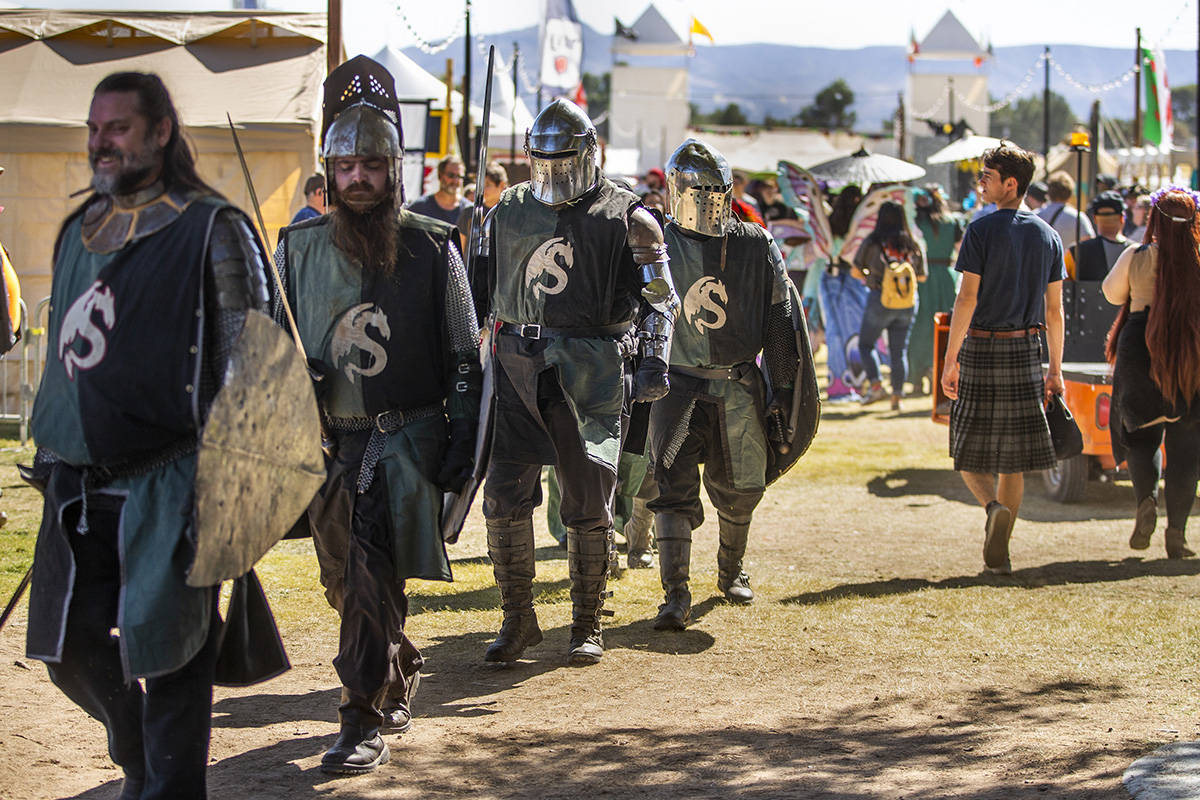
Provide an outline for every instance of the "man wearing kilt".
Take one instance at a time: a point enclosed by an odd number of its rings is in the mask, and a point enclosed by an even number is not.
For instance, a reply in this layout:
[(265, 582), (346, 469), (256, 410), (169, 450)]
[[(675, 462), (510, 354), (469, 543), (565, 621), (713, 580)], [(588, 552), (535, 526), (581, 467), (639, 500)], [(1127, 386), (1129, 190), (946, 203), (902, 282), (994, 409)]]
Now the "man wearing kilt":
[[(1062, 365), (1063, 335), (1062, 281), (1065, 276), (1063, 249), (1059, 235), (1038, 216), (1018, 208), (1035, 170), (1032, 154), (1007, 142), (985, 153), (978, 183), (984, 203), (996, 203), (998, 210), (973, 222), (965, 232), (956, 267), (963, 277), (954, 307), (941, 385), (953, 402), (950, 423), (950, 454), (969, 489), (986, 511), (984, 561), (987, 573), (1010, 574), (1008, 544), (1023, 495), (1023, 472), (1053, 467), (1056, 461), (1045, 416), (1043, 401), (1063, 391)], [(1040, 332), (1045, 328), (1049, 369), (1043, 380)]]

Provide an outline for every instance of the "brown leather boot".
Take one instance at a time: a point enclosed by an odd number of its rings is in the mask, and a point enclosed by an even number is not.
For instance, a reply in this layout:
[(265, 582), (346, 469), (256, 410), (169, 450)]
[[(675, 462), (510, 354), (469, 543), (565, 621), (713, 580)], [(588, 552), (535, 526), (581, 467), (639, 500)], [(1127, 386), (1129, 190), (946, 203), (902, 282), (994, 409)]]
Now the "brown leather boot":
[(1179, 529), (1167, 526), (1165, 533), (1165, 546), (1168, 559), (1180, 559), (1192, 557), (1197, 554), (1187, 546), (1184, 530)]
[(613, 531), (584, 531), (568, 528), (568, 566), (571, 583), (571, 594), (573, 606), (573, 617), (570, 632), (569, 661), (572, 665), (580, 666), (598, 663), (603, 655), (603, 639), (601, 631), (601, 616), (612, 616), (612, 611), (603, 608), (603, 601), (612, 595), (606, 589), (610, 550), (613, 539)]
[(1155, 496), (1151, 495), (1141, 499), (1136, 510), (1135, 525), (1128, 544), (1132, 549), (1139, 550), (1148, 549), (1157, 521), (1157, 504)]
[(519, 660), (525, 649), (541, 642), (543, 638), (533, 607), (532, 584), (535, 571), (535, 564), (532, 517), (515, 522), (487, 522), (488, 553), (493, 562), (494, 574), (500, 591), (504, 616), (502, 625), (496, 639), (488, 648), (484, 656), (485, 662), (510, 663)]

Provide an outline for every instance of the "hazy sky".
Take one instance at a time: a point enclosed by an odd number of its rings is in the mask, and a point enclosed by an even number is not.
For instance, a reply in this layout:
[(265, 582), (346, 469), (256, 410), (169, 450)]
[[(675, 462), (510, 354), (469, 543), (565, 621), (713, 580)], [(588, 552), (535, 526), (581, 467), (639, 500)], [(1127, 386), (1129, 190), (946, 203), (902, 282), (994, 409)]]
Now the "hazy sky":
[[(1171, 49), (1194, 49), (1197, 45), (1197, 4), (1200, 0), (1060, 0), (1056, 2), (999, 2), (988, 0), (858, 0), (654, 0), (661, 13), (683, 34), (693, 14), (709, 29), (718, 44), (765, 42), (848, 48), (876, 45), (906, 45), (912, 29), (921, 39), (949, 8), (956, 14), (970, 32), (996, 46), (1075, 43), (1133, 49), (1136, 27), (1141, 26), (1143, 37)], [(357, 51), (372, 52), (388, 40), (401, 48), (413, 44), (405, 20), (426, 40), (435, 41), (457, 31), (466, 0), (343, 0), (347, 45)], [(535, 24), (542, 5), (541, 0), (472, 0), (473, 34), (498, 33)], [(42, 0), (40, 8), (156, 8), (162, 10), (210, 10), (230, 8), (229, 0)], [(649, 6), (648, 0), (575, 0), (581, 19), (600, 32), (612, 31), (614, 15), (629, 25)], [(264, 0), (269, 8), (309, 11), (325, 10), (326, 0)], [(0, 6), (15, 6), (14, 0), (0, 0)]]

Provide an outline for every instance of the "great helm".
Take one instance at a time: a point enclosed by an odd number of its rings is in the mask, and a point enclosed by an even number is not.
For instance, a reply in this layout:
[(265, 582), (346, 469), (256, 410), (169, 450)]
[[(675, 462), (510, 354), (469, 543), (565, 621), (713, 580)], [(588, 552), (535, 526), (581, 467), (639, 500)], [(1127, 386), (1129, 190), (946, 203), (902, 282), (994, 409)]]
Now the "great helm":
[(403, 152), (403, 138), (393, 78), (384, 67), (366, 56), (360, 55), (344, 63), (331, 72), (324, 83), (322, 157), (327, 177), (327, 200), (331, 203), (341, 203), (362, 214), (372, 206), (356, 207), (339, 198), (333, 173), (333, 164), (336, 159), (349, 156), (382, 157), (388, 161), (389, 186), (395, 195), (398, 208), (404, 202), (402, 174)]
[(599, 176), (597, 131), (587, 115), (577, 106), (568, 100), (560, 98), (555, 100), (539, 113), (526, 135), (525, 150), (531, 162), (531, 189), (535, 198), (542, 203), (553, 206), (568, 202), (580, 197), (596, 185)]
[(689, 138), (678, 147), (666, 163), (667, 183), (669, 194), (669, 211), (675, 222), (683, 228), (708, 236), (723, 236), (731, 216), (732, 172), (725, 158), (710, 146), (694, 138)]

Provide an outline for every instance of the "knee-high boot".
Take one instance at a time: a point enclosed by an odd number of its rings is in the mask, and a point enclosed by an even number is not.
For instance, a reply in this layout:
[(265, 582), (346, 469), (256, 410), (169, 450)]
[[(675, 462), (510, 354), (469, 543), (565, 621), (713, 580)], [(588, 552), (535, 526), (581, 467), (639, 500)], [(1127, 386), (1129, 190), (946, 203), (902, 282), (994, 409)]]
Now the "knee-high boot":
[(749, 578), (742, 568), (742, 563), (747, 544), (750, 522), (740, 523), (735, 522), (719, 516), (718, 588), (730, 603), (746, 604), (753, 601), (754, 595), (749, 583)]
[(609, 556), (613, 535), (612, 531), (584, 531), (568, 528), (568, 561), (573, 609), (569, 655), (570, 664), (583, 665), (598, 663), (603, 654), (603, 641), (601, 631), (601, 616), (611, 616), (612, 612), (603, 608), (603, 601), (612, 594), (606, 591)]
[(652, 625), (657, 630), (684, 630), (690, 620), (691, 595), (688, 586), (690, 572), (691, 524), (687, 518), (678, 514), (660, 512), (655, 515), (656, 538), (658, 542), (660, 574), (665, 598)]
[(535, 565), (532, 517), (514, 522), (487, 522), (488, 551), (502, 599), (503, 623), (495, 641), (488, 648), (484, 657), (487, 662), (512, 662), (518, 660), (526, 648), (540, 643), (543, 637), (533, 608), (532, 583), (535, 572)]

